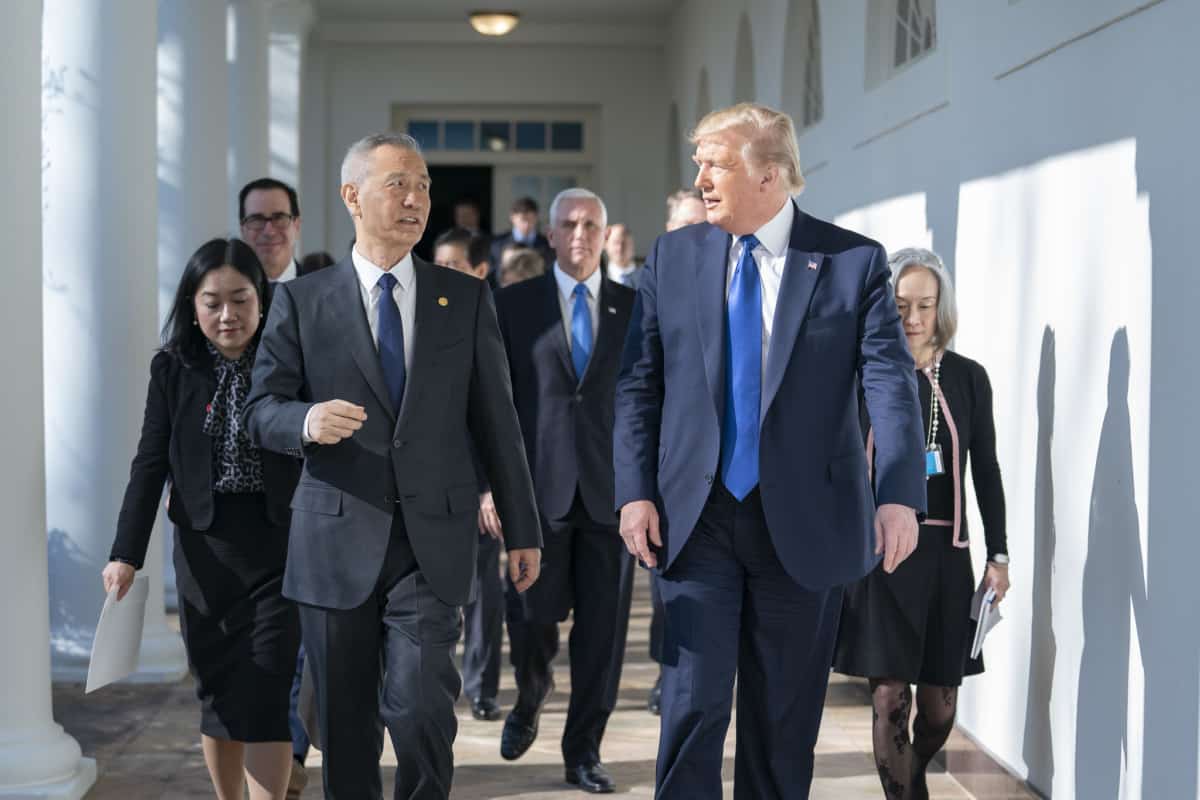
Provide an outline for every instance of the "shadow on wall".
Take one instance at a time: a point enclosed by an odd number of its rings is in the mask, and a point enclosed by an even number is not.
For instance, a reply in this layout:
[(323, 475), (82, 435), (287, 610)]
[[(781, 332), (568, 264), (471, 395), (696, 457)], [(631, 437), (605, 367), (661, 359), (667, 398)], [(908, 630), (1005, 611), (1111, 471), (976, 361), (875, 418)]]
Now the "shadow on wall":
[(1053, 628), (1052, 595), (1056, 541), (1052, 460), (1056, 373), (1055, 333), (1048, 325), (1044, 330), (1037, 387), (1038, 426), (1034, 497), (1034, 551), (1032, 573), (1032, 604), (1029, 675), (1023, 754), (1030, 784), (1048, 797), (1052, 789), (1054, 772), (1053, 737), (1051, 727), (1051, 701), (1056, 658), (1056, 642)]
[[(71, 599), (81, 591), (80, 587), (94, 586), (97, 597), (103, 598), (100, 569), (64, 530), (50, 529), (47, 537), (49, 572), (51, 647), (56, 656), (72, 660), (82, 659), (85, 663), (90, 657), (92, 639), (100, 608), (100, 604), (95, 604), (97, 619), (79, 619), (74, 612), (82, 605), (72, 603)], [(86, 608), (92, 604), (82, 604)]]
[[(1121, 768), (1128, 758), (1127, 724), (1128, 720), (1129, 653), (1133, 622), (1142, 633), (1148, 630), (1147, 601), (1134, 486), (1133, 461), (1129, 405), (1130, 353), (1126, 329), (1120, 328), (1114, 336), (1111, 349), (1107, 407), (1101, 430), (1090, 505), (1087, 555), (1083, 573), (1084, 644), (1079, 676), (1075, 752), (1075, 797), (1096, 800), (1121, 797)], [(1142, 657), (1145, 662), (1146, 646), (1142, 644)]]

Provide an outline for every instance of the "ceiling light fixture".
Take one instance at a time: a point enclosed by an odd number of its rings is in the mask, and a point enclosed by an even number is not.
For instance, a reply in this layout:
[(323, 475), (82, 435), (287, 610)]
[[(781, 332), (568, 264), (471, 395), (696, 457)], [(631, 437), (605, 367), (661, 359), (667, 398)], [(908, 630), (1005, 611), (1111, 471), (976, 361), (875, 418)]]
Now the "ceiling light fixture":
[(469, 20), (472, 27), (479, 33), (483, 35), (496, 37), (503, 36), (514, 30), (519, 21), (519, 14), (511, 11), (476, 11), (470, 13)]

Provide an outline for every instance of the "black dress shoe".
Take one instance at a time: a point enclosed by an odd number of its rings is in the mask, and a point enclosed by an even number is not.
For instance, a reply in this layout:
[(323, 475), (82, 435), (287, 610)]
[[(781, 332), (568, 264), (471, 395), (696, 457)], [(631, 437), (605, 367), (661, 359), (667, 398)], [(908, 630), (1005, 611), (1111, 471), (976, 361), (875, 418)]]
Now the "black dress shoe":
[(602, 764), (598, 762), (587, 764), (582, 764), (566, 768), (566, 782), (577, 786), (584, 791), (590, 793), (611, 793), (615, 791), (615, 782)]
[(648, 697), (647, 704), (647, 708), (650, 713), (656, 716), (660, 716), (661, 710), (662, 678), (661, 673), (658, 678)]
[(539, 708), (531, 717), (518, 713), (516, 709), (509, 713), (505, 721), (501, 736), (500, 749), (501, 756), (506, 760), (513, 761), (524, 755), (537, 738), (539, 721), (541, 709)]
[(484, 721), (495, 721), (501, 718), (501, 711), (495, 699), (494, 698), (472, 698), (471, 705), (472, 716), (477, 720)]

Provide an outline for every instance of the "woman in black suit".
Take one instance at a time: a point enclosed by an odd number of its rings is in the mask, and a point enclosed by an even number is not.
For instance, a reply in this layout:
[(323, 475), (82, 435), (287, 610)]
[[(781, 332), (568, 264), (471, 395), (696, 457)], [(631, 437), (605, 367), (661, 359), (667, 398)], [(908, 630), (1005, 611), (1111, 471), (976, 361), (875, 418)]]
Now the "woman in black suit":
[[(964, 676), (983, 672), (982, 658), (970, 658), (975, 626), (969, 618), (975, 583), (967, 542), (965, 474), (969, 455), (988, 553), (984, 582), (995, 590), (998, 604), (1009, 588), (1004, 495), (996, 454), (991, 386), (983, 366), (947, 349), (958, 325), (953, 288), (940, 258), (932, 251), (912, 248), (896, 252), (889, 261), (895, 281), (897, 303), (909, 347), (918, 368), (917, 384), (926, 430), (928, 516), (921, 528), (916, 551), (890, 575), (879, 568), (846, 589), (833, 669), (870, 679), (874, 710), (873, 741), (876, 764), (888, 800), (927, 800), (926, 767), (947, 739), (955, 720), (958, 688)], [(909, 722), (913, 704), (912, 684), (916, 684), (916, 717), (910, 742)], [(872, 433), (868, 433), (867, 449), (872, 458)]]
[(219, 799), (241, 800), (247, 781), (252, 800), (283, 799), (291, 771), (291, 738), (288, 725), (289, 695), (300, 637), (297, 609), (281, 595), (290, 515), (289, 502), (301, 470), (299, 461), (252, 447), (240, 422), (261, 325), (269, 301), (267, 278), (253, 250), (239, 239), (213, 239), (199, 248), (186, 265), (164, 333), (164, 346), (153, 358), (143, 429), (121, 509), (109, 562), (102, 574), (106, 592), (115, 587), (122, 598), (144, 560), (164, 483), (170, 481), (168, 516), (175, 524), (175, 563), (183, 637), (202, 710), (201, 727), (204, 757)]

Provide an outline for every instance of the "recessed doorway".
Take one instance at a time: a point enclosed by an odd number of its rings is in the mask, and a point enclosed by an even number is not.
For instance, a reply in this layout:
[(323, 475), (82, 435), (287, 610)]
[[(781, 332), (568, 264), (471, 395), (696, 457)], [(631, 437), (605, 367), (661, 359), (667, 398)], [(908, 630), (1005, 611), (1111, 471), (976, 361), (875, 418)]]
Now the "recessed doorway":
[(431, 196), (431, 208), (424, 235), (414, 251), (427, 261), (432, 261), (433, 243), (439, 235), (454, 226), (453, 211), (454, 205), (462, 200), (471, 200), (479, 207), (482, 232), (491, 233), (493, 186), (493, 167), (486, 165), (443, 165), (429, 164), (429, 170), (432, 181)]

